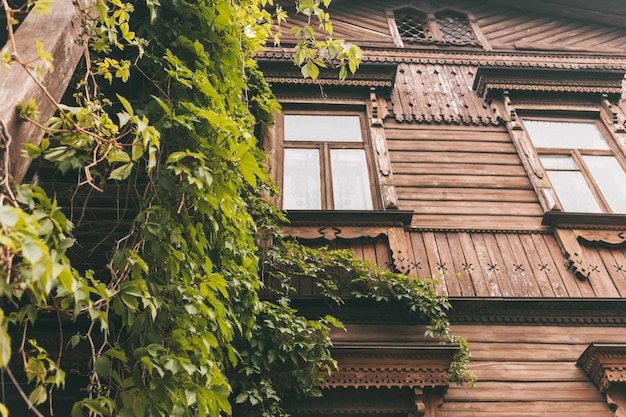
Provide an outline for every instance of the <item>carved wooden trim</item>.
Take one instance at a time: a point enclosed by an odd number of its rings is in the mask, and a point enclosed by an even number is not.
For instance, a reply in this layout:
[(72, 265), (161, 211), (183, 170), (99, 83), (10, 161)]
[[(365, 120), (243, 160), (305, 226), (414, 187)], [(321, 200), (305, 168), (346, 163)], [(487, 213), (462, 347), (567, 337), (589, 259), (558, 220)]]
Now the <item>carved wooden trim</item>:
[(597, 385), (601, 392), (605, 392), (613, 383), (618, 382), (622, 383), (626, 382), (626, 344), (610, 343), (594, 343), (589, 345), (577, 361), (577, 365), (581, 367), (592, 381)]
[(387, 233), (392, 257), (394, 265), (397, 271), (407, 275), (411, 268), (411, 259), (407, 241), (407, 236), (404, 228), (388, 228)]
[(388, 388), (403, 387), (419, 388), (440, 386), (445, 387), (449, 385), (449, 370), (452, 359), (458, 350), (457, 346), (431, 345), (415, 346), (352, 347), (333, 347), (333, 357), (337, 360), (339, 369), (325, 379), (329, 387), (379, 388), (384, 387)]
[(615, 417), (622, 417), (626, 416), (626, 344), (620, 343), (594, 343), (589, 345), (577, 361), (577, 365), (583, 369), (587, 375), (604, 395), (607, 402), (613, 411)]
[(375, 157), (375, 164), (377, 168), (377, 177), (382, 201), (384, 209), (398, 209), (398, 200), (393, 182), (393, 175), (387, 145), (385, 130), (383, 124), (383, 119), (386, 115), (386, 108), (381, 108), (379, 99), (375, 88), (370, 88), (370, 104), (371, 108), (370, 127), (371, 140)]
[(539, 69), (488, 67), (480, 66), (477, 72), (473, 88), (481, 97), (491, 97), (496, 93), (504, 91), (548, 92), (582, 93), (603, 94), (617, 98), (621, 96), (622, 90), (622, 81), (624, 77), (624, 71), (601, 70), (574, 70), (570, 71), (560, 70)]
[(617, 248), (626, 247), (626, 229), (620, 231), (618, 230), (584, 230), (578, 229), (574, 231), (578, 241), (588, 246), (598, 246), (610, 248)]
[(516, 109), (512, 103), (508, 91), (503, 91), (500, 97), (492, 101), (492, 105), (497, 114), (501, 117), (504, 122), (523, 165), (525, 169), (529, 174), (530, 181), (537, 194), (541, 205), (544, 211), (548, 211), (560, 208), (556, 202), (553, 189), (547, 177), (545, 176), (535, 149), (519, 121)]
[[(264, 73), (265, 79), (271, 84), (323, 85), (345, 87), (371, 87), (384, 88), (389, 90), (393, 87), (395, 80), (396, 64), (392, 63), (362, 63), (358, 70), (355, 74), (351, 74), (344, 80), (339, 79), (335, 71), (323, 69), (315, 80), (302, 77), (299, 68), (293, 65), (293, 62), (281, 62), (271, 58), (271, 61), (261, 61), (261, 67)], [(261, 54), (258, 58), (262, 58)]]
[[(468, 65), (510, 68), (537, 68), (583, 70), (609, 70), (622, 71), (626, 70), (626, 57), (617, 55), (608, 56), (579, 53), (570, 54), (538, 52), (525, 53), (520, 51), (488, 51), (476, 49), (472, 50), (421, 50), (418, 56), (411, 50), (391, 48), (367, 49), (363, 59), (364, 63), (407, 63)], [(275, 60), (282, 60), (286, 62), (292, 62), (294, 50), (283, 46), (279, 48), (270, 47), (256, 55), (260, 61)]]
[[(285, 398), (285, 408), (293, 417), (333, 416), (337, 415), (356, 416), (393, 416), (416, 417), (436, 417), (440, 415), (438, 408), (443, 402), (444, 390), (436, 388), (402, 387), (389, 389), (385, 388), (327, 388), (322, 391), (322, 397), (306, 399)], [(249, 415), (246, 413), (241, 413), (237, 415)]]
[(555, 236), (565, 256), (569, 267), (578, 279), (584, 280), (588, 279), (591, 273), (588, 267), (589, 263), (583, 258), (583, 252), (576, 235), (572, 230), (562, 229), (555, 229)]
[(337, 238), (348, 239), (354, 239), (366, 237), (375, 238), (387, 234), (387, 228), (382, 227), (332, 226), (283, 226), (281, 229), (283, 235), (309, 240), (322, 239), (332, 241)]
[(596, 299), (570, 298), (542, 298), (495, 300), (491, 298), (473, 298), (449, 298), (453, 307), (448, 314), (452, 324), (508, 324), (512, 325), (521, 324), (531, 325), (566, 326), (584, 325), (597, 327), (608, 326), (626, 326), (626, 299)]

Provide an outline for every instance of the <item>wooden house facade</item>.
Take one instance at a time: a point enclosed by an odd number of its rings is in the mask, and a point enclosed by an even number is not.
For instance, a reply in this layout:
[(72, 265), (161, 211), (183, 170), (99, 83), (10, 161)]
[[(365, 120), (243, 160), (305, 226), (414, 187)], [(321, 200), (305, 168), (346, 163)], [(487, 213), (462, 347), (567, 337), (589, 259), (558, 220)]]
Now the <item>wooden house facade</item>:
[[(324, 71), (316, 81), (304, 80), (292, 62), (289, 38), (259, 55), (264, 72), (284, 109), (262, 139), (271, 173), (284, 192), (276, 204), (287, 210), (291, 222), (282, 231), (307, 243), (346, 249), (382, 267), (421, 278), (437, 278), (437, 292), (450, 298), (453, 332), (468, 339), (472, 355), (470, 370), (478, 377), (476, 388), (450, 384), (448, 370), (456, 349), (424, 336), (424, 326), (389, 305), (365, 305), (348, 300), (343, 308), (333, 311), (348, 327), (334, 334), (334, 353), (341, 369), (329, 378), (324, 398), (287, 404), (293, 416), (471, 417), (539, 417), (626, 416), (626, 93), (626, 4), (621, 0), (597, 0), (592, 6), (585, 0), (450, 0), (418, 1), (334, 0), (331, 9), (335, 37), (355, 42), (364, 50), (360, 71), (343, 82)], [(58, 98), (80, 59), (80, 48), (59, 28), (72, 27), (72, 1), (58, 0), (51, 16), (32, 30), (60, 35), (43, 38), (45, 49), (67, 57), (54, 73), (64, 75), (53, 95)], [(131, 210), (118, 206), (115, 213), (93, 210), (89, 221), (95, 245), (119, 218), (132, 218)], [(303, 313), (315, 315), (325, 311), (313, 280), (299, 280), (295, 299)], [(0, 90), (13, 97), (28, 99), (36, 88), (24, 74), (9, 74), (0, 80)], [(0, 115), (14, 115), (0, 125), (0, 132), (35, 141), (34, 134), (16, 120), (12, 103), (0, 101)], [(17, 179), (22, 179), (27, 169), (16, 148), (12, 157)]]
[[(626, 416), (626, 102), (624, 76), (626, 69), (626, 5), (622, 1), (590, 5), (586, 2), (445, 0), (404, 2), (335, 0), (331, 8), (335, 37), (356, 42), (365, 54), (360, 70), (343, 83), (322, 72), (318, 81), (303, 80), (292, 64), (288, 39), (280, 47), (268, 48), (260, 57), (265, 73), (284, 109), (264, 139), (269, 168), (284, 192), (277, 204), (286, 209), (292, 222), (283, 231), (310, 244), (352, 249), (358, 256), (399, 272), (438, 279), (438, 293), (450, 297), (453, 331), (468, 339), (472, 355), (471, 369), (479, 379), (475, 389), (449, 384), (444, 373), (451, 354), (423, 338), (423, 329), (387, 309), (352, 307), (338, 313), (349, 330), (334, 337), (340, 368), (323, 400), (292, 404), (294, 416), (357, 415), (464, 417), (475, 416)], [(304, 309), (317, 297), (314, 283), (302, 281), (297, 289)]]

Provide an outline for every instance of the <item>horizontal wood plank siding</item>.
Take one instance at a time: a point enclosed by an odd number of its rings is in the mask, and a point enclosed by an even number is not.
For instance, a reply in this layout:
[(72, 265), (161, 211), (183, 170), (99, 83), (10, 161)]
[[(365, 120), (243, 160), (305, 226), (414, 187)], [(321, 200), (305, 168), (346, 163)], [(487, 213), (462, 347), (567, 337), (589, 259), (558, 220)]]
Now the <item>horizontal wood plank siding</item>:
[(587, 280), (579, 280), (565, 264), (566, 260), (554, 236), (546, 233), (480, 232), (414, 230), (408, 233), (408, 241), (410, 245), (411, 265), (410, 273), (422, 278), (436, 278), (439, 282), (438, 290), (441, 295), (458, 297), (556, 298), (617, 298), (626, 294), (626, 251), (618, 249), (584, 248), (583, 258), (593, 262), (590, 267), (594, 271)]
[[(540, 14), (508, 7), (503, 7), (476, 1), (454, 0), (438, 0), (434, 7), (448, 7), (472, 13), (487, 42), (496, 49), (512, 50), (517, 49), (575, 50), (603, 52), (613, 52), (626, 51), (626, 30), (619, 28), (613, 28), (570, 18)], [(330, 8), (334, 28), (333, 37), (346, 39), (358, 43), (362, 46), (382, 46), (395, 47), (385, 13), (386, 10), (406, 6), (408, 2), (400, 0), (393, 0), (377, 3), (371, 2), (335, 1)], [(284, 25), (285, 41), (290, 38), (289, 29), (301, 19), (291, 13), (291, 20)]]
[(601, 393), (576, 364), (577, 359), (591, 342), (605, 339), (609, 333), (614, 340), (626, 340), (626, 329), (622, 327), (601, 328), (568, 326), (524, 325), (509, 326), (503, 325), (453, 325), (454, 333), (467, 338), (472, 352), (471, 369), (479, 379), (475, 389), (451, 385), (440, 411), (443, 417), (473, 416), (504, 417), (524, 416), (531, 417), (548, 416), (586, 417), (592, 415), (596, 417), (609, 417), (613, 415)]
[(384, 123), (396, 190), (401, 209), (415, 210), (412, 226), (457, 229), (497, 229), (502, 228), (526, 230), (531, 229), (537, 230), (542, 229), (541, 220), (543, 213), (529, 180), (508, 134), (503, 127), (440, 125), (434, 126), (399, 123), (391, 120)]

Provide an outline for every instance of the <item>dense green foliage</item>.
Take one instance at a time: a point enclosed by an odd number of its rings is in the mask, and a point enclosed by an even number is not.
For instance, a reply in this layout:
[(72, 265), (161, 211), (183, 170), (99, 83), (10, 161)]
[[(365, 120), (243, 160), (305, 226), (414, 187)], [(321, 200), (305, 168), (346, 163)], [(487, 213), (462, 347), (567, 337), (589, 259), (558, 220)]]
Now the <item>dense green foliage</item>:
[[(448, 303), (435, 295), (432, 283), (378, 270), (343, 252), (312, 250), (274, 234), (281, 215), (260, 196), (273, 192), (254, 133), (255, 124), (271, 122), (272, 112), (279, 109), (253, 58), (256, 52), (277, 33), (275, 25), (285, 18), (284, 11), (261, 0), (150, 0), (131, 2), (98, 0), (94, 11), (85, 11), (83, 26), (90, 36), (85, 63), (76, 77), (75, 103), (58, 105), (58, 114), (48, 122), (48, 133), (40, 146), (27, 145), (27, 155), (54, 163), (62, 172), (77, 171), (81, 186), (102, 189), (109, 181), (141, 183), (140, 210), (129, 231), (110, 255), (109, 276), (96, 276), (90, 271), (79, 271), (72, 266), (66, 250), (74, 245), (71, 222), (40, 187), (2, 181), (0, 278), (0, 364), (12, 378), (11, 367), (24, 363), (30, 384), (22, 388), (33, 405), (44, 403), (55, 389), (62, 388), (65, 376), (57, 361), (27, 335), (39, 316), (53, 311), (62, 320), (85, 318), (90, 324), (85, 331), (71, 337), (67, 346), (89, 352), (91, 371), (85, 397), (74, 405), (72, 416), (215, 416), (231, 413), (233, 404), (242, 404), (250, 415), (282, 415), (282, 395), (319, 395), (324, 376), (336, 366), (329, 353), (329, 327), (341, 325), (331, 317), (310, 321), (289, 306), (289, 280), (296, 275), (314, 276), (330, 298), (340, 302), (334, 289), (338, 282), (347, 282), (355, 296), (381, 301), (396, 300), (421, 313), (436, 335), (454, 343), (445, 314)], [(305, 76), (316, 77), (320, 66), (337, 65), (340, 76), (357, 67), (361, 51), (340, 41), (316, 40), (311, 25), (318, 24), (332, 33), (325, 1), (299, 0), (296, 10), (311, 19), (298, 33), (295, 58)], [(280, 282), (276, 301), (260, 301), (261, 276)], [(465, 344), (452, 377), (464, 381), (467, 350)], [(22, 103), (22, 116), (28, 120), (36, 119), (36, 103)], [(21, 346), (11, 352), (9, 331), (23, 331)], [(6, 64), (19, 65), (6, 50), (2, 55)], [(46, 1), (33, 3), (45, 13)], [(282, 383), (272, 377), (278, 373), (285, 376)], [(6, 408), (0, 404), (0, 415), (7, 415)]]

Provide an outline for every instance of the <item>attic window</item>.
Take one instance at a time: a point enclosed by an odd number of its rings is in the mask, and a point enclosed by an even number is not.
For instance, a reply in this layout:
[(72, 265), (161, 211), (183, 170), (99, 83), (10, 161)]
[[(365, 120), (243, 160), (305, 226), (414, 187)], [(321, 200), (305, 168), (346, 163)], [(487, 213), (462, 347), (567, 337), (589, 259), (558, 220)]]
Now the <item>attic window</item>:
[(445, 11), (447, 12), (439, 13), (436, 16), (436, 20), (443, 39), (449, 42), (458, 43), (469, 43), (476, 42), (477, 40), (468, 21), (467, 16), (458, 13)]
[(453, 45), (486, 46), (486, 41), (480, 34), (474, 18), (465, 13), (453, 10), (446, 9), (438, 11), (426, 11), (409, 7), (387, 12), (391, 32), (396, 44), (401, 47), (412, 45), (426, 44)]
[(407, 43), (420, 42), (432, 39), (432, 34), (430, 30), (426, 16), (426, 14), (414, 9), (408, 8), (410, 9), (405, 9), (396, 13), (396, 24), (398, 32), (402, 41)]

